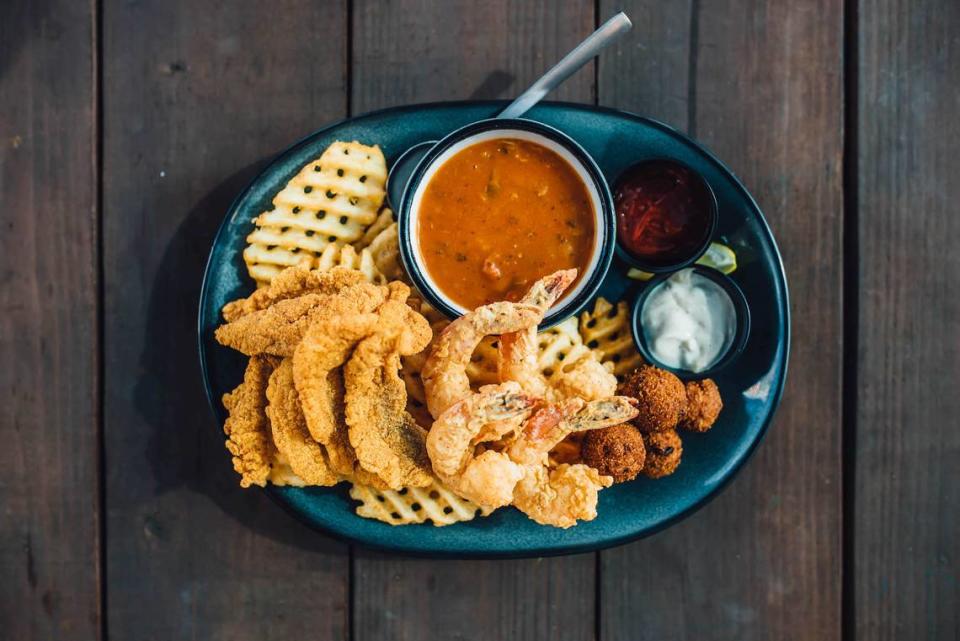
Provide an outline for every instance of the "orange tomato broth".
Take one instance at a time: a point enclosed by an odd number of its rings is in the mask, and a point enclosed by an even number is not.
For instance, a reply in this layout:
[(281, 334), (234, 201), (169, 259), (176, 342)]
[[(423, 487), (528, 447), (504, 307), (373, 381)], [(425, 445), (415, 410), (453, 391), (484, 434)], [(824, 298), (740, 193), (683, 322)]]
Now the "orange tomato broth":
[(519, 139), (503, 138), (480, 142), (463, 149), (444, 162), (431, 178), (423, 193), (418, 212), (417, 236), (421, 254), (430, 278), (439, 290), (455, 303), (468, 309), (499, 300), (518, 300), (536, 280), (559, 269), (578, 268), (578, 279), (566, 292), (573, 291), (589, 265), (593, 252), (596, 227), (594, 209), (586, 186), (571, 165), (555, 152), (537, 143)]

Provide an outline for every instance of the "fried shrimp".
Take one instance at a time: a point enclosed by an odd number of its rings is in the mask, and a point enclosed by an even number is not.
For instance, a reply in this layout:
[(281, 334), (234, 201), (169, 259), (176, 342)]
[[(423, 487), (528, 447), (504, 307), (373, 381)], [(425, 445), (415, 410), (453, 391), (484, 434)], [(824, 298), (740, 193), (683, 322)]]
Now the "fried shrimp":
[(475, 457), (473, 442), (486, 424), (511, 420), (524, 420), (536, 406), (536, 399), (525, 394), (516, 382), (485, 386), (449, 407), (434, 423), (427, 436), (427, 450), (435, 473), (453, 491), (487, 509), (496, 509), (512, 502), (514, 487), (523, 475), (523, 468), (504, 453), (488, 450)]
[[(538, 366), (538, 347), (537, 326), (531, 326), (522, 330), (504, 334), (500, 338), (498, 350), (498, 371), (500, 380), (513, 380), (518, 382), (526, 393), (545, 399), (556, 401), (572, 398), (580, 398), (589, 401), (613, 396), (616, 392), (617, 381), (615, 376), (594, 357), (581, 358), (577, 363), (562, 369), (548, 382)], [(540, 281), (520, 300), (520, 304), (530, 304), (547, 311), (576, 277), (576, 269), (555, 273), (548, 282)]]
[(341, 478), (331, 469), (321, 445), (311, 438), (301, 409), (297, 392), (294, 383), (292, 363), (290, 359), (284, 359), (271, 375), (266, 393), (268, 401), (266, 412), (270, 420), (274, 442), (279, 452), (284, 455), (294, 473), (310, 485), (330, 486), (335, 485)]
[(240, 483), (243, 488), (252, 485), (266, 486), (277, 452), (271, 438), (269, 420), (265, 412), (268, 380), (277, 363), (276, 358), (257, 356), (250, 358), (241, 384), (231, 392), (223, 396), (223, 403), (228, 413), (223, 429), (227, 436), (226, 447), (232, 456), (234, 469), (241, 477)]
[(222, 311), (224, 319), (228, 322), (232, 322), (247, 314), (265, 309), (279, 301), (297, 297), (310, 293), (325, 295), (336, 294), (346, 287), (364, 282), (365, 276), (360, 271), (337, 267), (331, 270), (322, 272), (302, 266), (294, 266), (279, 273), (268, 285), (257, 290), (247, 298), (233, 301), (226, 304)]
[(550, 450), (571, 433), (605, 428), (628, 421), (637, 414), (635, 400), (624, 397), (613, 397), (588, 403), (578, 399), (570, 399), (559, 404), (542, 408), (526, 423), (523, 435), (507, 449), (511, 459), (524, 467), (524, 476), (515, 488), (513, 504), (538, 523), (566, 528), (575, 525), (578, 520), (591, 520), (595, 517), (599, 490), (612, 485), (612, 479), (583, 464), (563, 464), (552, 470), (547, 468), (547, 456)]
[(376, 332), (360, 341), (344, 368), (344, 378), (346, 385), (346, 417), (350, 442), (363, 469), (377, 476), (391, 489), (426, 486), (433, 482), (425, 445), (426, 433), (406, 411), (407, 394), (403, 379), (399, 376), (400, 356), (419, 352), (429, 343), (432, 333), (426, 319), (399, 300), (389, 300), (379, 309)]
[(576, 525), (578, 520), (591, 520), (597, 517), (597, 504), (600, 490), (613, 484), (611, 477), (601, 475), (594, 469), (582, 464), (562, 464), (551, 470), (543, 466), (531, 467), (514, 488), (514, 505), (538, 524), (566, 528)]
[[(518, 382), (526, 393), (542, 398), (546, 396), (547, 384), (537, 365), (538, 348), (537, 329), (538, 322), (518, 331), (503, 334), (500, 340), (498, 369), (500, 380), (512, 380)], [(536, 307), (540, 313), (541, 320), (569, 286), (576, 278), (577, 270), (572, 269), (557, 272), (535, 283), (518, 303)]]
[(455, 403), (468, 397), (471, 392), (466, 368), (476, 347), (485, 336), (506, 334), (536, 327), (542, 320), (551, 303), (575, 277), (576, 270), (563, 270), (550, 275), (536, 282), (524, 298), (535, 301), (514, 303), (503, 301), (482, 306), (450, 323), (441, 333), (435, 342), (421, 372), (428, 407), (431, 415), (437, 418)]

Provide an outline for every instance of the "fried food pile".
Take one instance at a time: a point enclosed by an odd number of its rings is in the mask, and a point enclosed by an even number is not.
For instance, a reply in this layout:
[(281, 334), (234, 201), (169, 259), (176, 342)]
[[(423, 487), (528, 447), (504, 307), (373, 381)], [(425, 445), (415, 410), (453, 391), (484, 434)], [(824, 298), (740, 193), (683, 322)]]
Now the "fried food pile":
[(537, 325), (576, 277), (576, 270), (562, 270), (538, 280), (520, 301), (487, 304), (450, 322), (413, 291), (399, 260), (397, 229), (391, 210), (382, 208), (386, 167), (379, 148), (338, 141), (300, 171), (274, 199), (273, 208), (257, 218), (243, 258), (258, 289), (222, 308), (224, 324), (215, 331), (215, 340), (250, 357), (241, 384), (224, 396), (226, 445), (242, 485), (330, 486), (349, 481), (359, 515), (395, 525), (430, 522), (438, 526), (469, 520), (510, 504), (538, 523), (564, 528), (597, 517), (598, 493), (604, 488), (643, 475), (655, 479), (675, 472), (683, 450), (677, 429), (701, 433), (711, 428), (723, 405), (713, 380), (682, 383), (672, 374), (643, 364), (630, 336), (628, 306), (599, 298), (592, 309), (538, 334)]
[(629, 424), (588, 433), (581, 446), (581, 455), (584, 462), (604, 474), (609, 474), (617, 483), (632, 480), (642, 473), (649, 478), (656, 479), (672, 474), (680, 464), (682, 453), (682, 442), (678, 433), (678, 428), (694, 432), (705, 432), (713, 426), (723, 406), (719, 390), (713, 379), (690, 381), (684, 385), (673, 373), (647, 365), (643, 365), (627, 375), (618, 387), (618, 393), (636, 399), (639, 411)]
[[(397, 490), (407, 487), (426, 487), (433, 482), (425, 447), (425, 432), (406, 411), (406, 391), (398, 372), (402, 355), (420, 352), (433, 336), (426, 319), (406, 304), (411, 290), (399, 281), (380, 286), (367, 281), (362, 272), (341, 267), (320, 271), (294, 266), (278, 274), (269, 285), (224, 307), (225, 324), (215, 331), (216, 340), (251, 357), (242, 384), (223, 399), (229, 415), (225, 425), (229, 448), (243, 486), (258, 485), (281, 478), (296, 484), (330, 486), (342, 480), (355, 480), (377, 488)], [(273, 471), (288, 466), (282, 478)]]

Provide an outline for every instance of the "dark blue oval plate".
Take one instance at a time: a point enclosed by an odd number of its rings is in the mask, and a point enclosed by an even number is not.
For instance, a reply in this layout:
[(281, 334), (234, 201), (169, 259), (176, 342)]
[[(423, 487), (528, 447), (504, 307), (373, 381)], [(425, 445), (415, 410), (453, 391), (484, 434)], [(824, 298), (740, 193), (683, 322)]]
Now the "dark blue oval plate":
[[(356, 516), (345, 483), (335, 488), (271, 487), (266, 491), (309, 525), (344, 539), (375, 547), (421, 555), (468, 557), (518, 557), (576, 553), (620, 544), (655, 532), (694, 512), (719, 492), (748, 458), (769, 424), (782, 394), (789, 348), (789, 320), (787, 288), (778, 249), (759, 208), (746, 189), (723, 164), (701, 146), (666, 125), (620, 111), (579, 105), (544, 103), (531, 110), (526, 117), (557, 127), (572, 137), (592, 155), (609, 181), (641, 158), (673, 157), (700, 172), (712, 186), (719, 202), (718, 238), (735, 249), (740, 267), (732, 276), (748, 297), (754, 327), (743, 354), (716, 379), (726, 405), (715, 427), (707, 433), (684, 435), (683, 461), (675, 474), (657, 481), (641, 479), (604, 490), (600, 495), (598, 518), (566, 530), (538, 525), (514, 509), (501, 509), (489, 517), (445, 527), (426, 525), (393, 526)], [(468, 123), (493, 116), (506, 105), (501, 102), (466, 102), (407, 106), (368, 114), (321, 129), (279, 155), (234, 202), (214, 241), (202, 287), (199, 317), (199, 352), (207, 393), (219, 427), (226, 416), (220, 397), (241, 382), (246, 357), (218, 345), (212, 338), (223, 304), (253, 291), (241, 255), (253, 218), (260, 214), (286, 182), (336, 139), (381, 145), (389, 165), (408, 147), (422, 141), (435, 140)], [(600, 293), (611, 300), (632, 299), (644, 284), (626, 279), (626, 265), (615, 261)]]

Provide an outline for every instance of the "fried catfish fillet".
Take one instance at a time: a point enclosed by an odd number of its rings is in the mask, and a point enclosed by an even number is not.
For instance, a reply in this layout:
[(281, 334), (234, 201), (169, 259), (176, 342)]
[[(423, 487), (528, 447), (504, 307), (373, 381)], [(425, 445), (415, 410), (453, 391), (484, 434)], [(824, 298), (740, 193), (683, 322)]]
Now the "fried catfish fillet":
[(272, 464), (276, 457), (276, 449), (271, 438), (269, 419), (265, 412), (268, 381), (278, 362), (273, 357), (253, 356), (248, 362), (243, 381), (237, 388), (223, 396), (223, 403), (229, 414), (224, 424), (224, 431), (227, 436), (226, 447), (232, 456), (234, 469), (241, 477), (240, 483), (243, 488), (252, 485), (265, 486), (271, 472)]
[(374, 331), (379, 317), (374, 312), (350, 316), (324, 316), (313, 323), (294, 352), (292, 363), (295, 384), (300, 396), (309, 432), (314, 439), (326, 447), (333, 469), (342, 474), (347, 475), (353, 473), (356, 457), (349, 443), (344, 416), (344, 382), (340, 367), (346, 360), (358, 342)]
[(328, 486), (334, 485), (340, 480), (338, 475), (331, 469), (323, 449), (309, 434), (294, 384), (292, 363), (290, 359), (284, 359), (271, 374), (266, 392), (268, 402), (266, 413), (269, 418), (274, 442), (277, 449), (285, 458), (295, 474), (311, 485)]
[(219, 343), (248, 355), (267, 354), (284, 357), (292, 356), (295, 349), (313, 322), (323, 315), (337, 314), (346, 316), (363, 314), (377, 309), (386, 299), (389, 290), (385, 287), (362, 282), (344, 288), (333, 294), (321, 294), (311, 293), (279, 301), (264, 309), (252, 312), (218, 328), (214, 335)]
[(225, 322), (232, 322), (250, 313), (266, 309), (278, 301), (294, 298), (310, 293), (326, 295), (336, 294), (347, 287), (366, 281), (365, 275), (355, 270), (337, 267), (327, 271), (312, 270), (304, 266), (294, 266), (284, 270), (273, 279), (268, 286), (262, 287), (246, 298), (233, 301), (226, 304), (222, 311)]
[(426, 433), (406, 411), (407, 394), (405, 385), (399, 374), (400, 356), (420, 352), (429, 342), (433, 334), (427, 320), (400, 300), (389, 300), (381, 307), (376, 331), (359, 343), (343, 369), (346, 392), (346, 420), (349, 430), (349, 438), (362, 468), (376, 475), (391, 489), (426, 486), (432, 482), (431, 467), (425, 444)]

